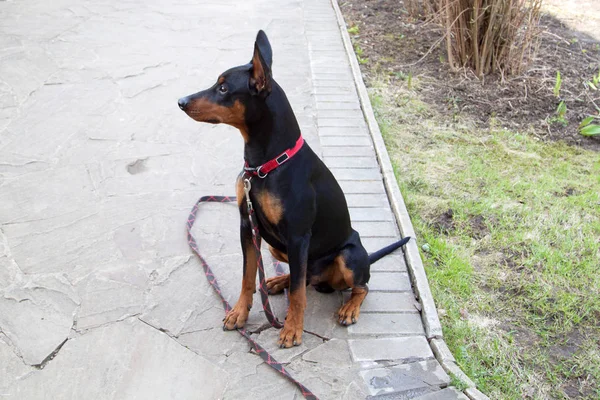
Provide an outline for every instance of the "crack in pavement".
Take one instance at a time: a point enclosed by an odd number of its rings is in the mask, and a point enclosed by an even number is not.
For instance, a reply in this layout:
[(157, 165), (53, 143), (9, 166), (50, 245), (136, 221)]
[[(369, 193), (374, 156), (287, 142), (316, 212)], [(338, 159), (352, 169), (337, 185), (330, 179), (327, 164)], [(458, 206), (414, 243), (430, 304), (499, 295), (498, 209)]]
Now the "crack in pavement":
[(179, 345), (184, 348), (195, 354), (208, 361), (208, 359), (198, 352), (190, 348), (178, 341), (176, 336), (172, 335), (168, 330), (158, 327), (155, 326), (145, 321), (138, 317), (137, 318), (137, 319), (146, 325), (166, 335)]
[(52, 359), (54, 359), (64, 345), (69, 339), (70, 338), (66, 338), (65, 340), (58, 345), (56, 349), (49, 354), (41, 363), (32, 365), (32, 367), (33, 367), (40, 370), (44, 368)]

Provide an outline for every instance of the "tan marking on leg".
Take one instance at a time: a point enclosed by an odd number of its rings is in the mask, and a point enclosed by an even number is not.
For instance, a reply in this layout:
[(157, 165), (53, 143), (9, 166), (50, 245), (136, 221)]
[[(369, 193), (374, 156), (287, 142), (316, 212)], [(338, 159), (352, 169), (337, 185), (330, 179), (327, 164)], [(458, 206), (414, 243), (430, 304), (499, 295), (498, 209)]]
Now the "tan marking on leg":
[(243, 327), (247, 320), (250, 310), (252, 306), (253, 294), (256, 290), (257, 261), (255, 249), (252, 244), (249, 244), (246, 249), (246, 260), (245, 273), (242, 280), (242, 286), (240, 295), (238, 300), (234, 307), (227, 314), (224, 320), (224, 329), (231, 330)]
[(273, 224), (273, 225), (277, 225), (281, 219), (283, 214), (283, 207), (280, 199), (276, 197), (272, 194), (266, 191), (263, 191), (258, 194), (257, 199), (260, 205), (261, 210), (267, 218), (267, 220)]
[(277, 260), (281, 262), (288, 263), (289, 265), (289, 260), (287, 254), (284, 253), (280, 251), (269, 245), (269, 250), (272, 256)]
[(289, 296), (290, 304), (283, 329), (281, 330), (278, 345), (282, 348), (287, 348), (299, 345), (302, 343), (302, 338), (304, 314), (306, 306), (306, 286), (303, 282), (297, 289), (291, 292)]
[(269, 278), (266, 281), (268, 293), (272, 295), (282, 293), (284, 289), (289, 288), (290, 284), (290, 278), (289, 274), (284, 274), (286, 275), (277, 276)]
[(347, 267), (345, 259), (342, 255), (338, 255), (334, 260), (332, 265), (327, 271), (327, 281), (334, 289), (341, 290), (351, 287), (352, 291), (350, 299), (342, 306), (338, 312), (339, 318), (339, 323), (343, 325), (350, 325), (356, 323), (360, 314), (360, 307), (368, 292), (368, 287), (354, 287), (354, 276), (352, 271)]
[(360, 314), (360, 308), (368, 292), (368, 287), (353, 287), (352, 292), (350, 299), (342, 306), (338, 312), (339, 319), (339, 323), (345, 326), (350, 325), (356, 323)]

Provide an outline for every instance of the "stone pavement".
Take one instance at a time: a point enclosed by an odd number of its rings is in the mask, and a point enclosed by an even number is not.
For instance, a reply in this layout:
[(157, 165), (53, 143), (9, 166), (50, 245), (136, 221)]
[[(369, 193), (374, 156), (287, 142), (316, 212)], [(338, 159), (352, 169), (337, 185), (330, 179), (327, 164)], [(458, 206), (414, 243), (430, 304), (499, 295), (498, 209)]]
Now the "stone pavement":
[[(0, 1), (0, 399), (181, 399), (302, 398), (297, 389), (265, 365), (238, 333), (221, 331), (222, 309), (187, 244), (184, 227), (189, 210), (201, 194), (234, 194), (234, 182), (242, 164), (243, 141), (234, 128), (195, 123), (177, 108), (177, 98), (212, 84), (221, 71), (250, 60), (256, 30), (265, 29), (274, 49), (273, 75), (289, 96), (307, 141), (332, 169), (346, 193), (354, 226), (371, 252), (400, 237), (387, 198), (332, 6), (328, 0), (241, 1), (237, 2), (182, 0), (174, 1), (34, 0), (26, 1)], [(447, 386), (450, 382), (429, 348), (402, 254), (394, 254), (373, 265), (369, 293), (358, 324), (345, 329), (336, 324), (335, 313), (347, 294), (323, 295), (309, 289), (303, 345), (289, 350), (276, 349), (277, 330), (268, 327), (257, 296), (248, 324), (260, 343), (322, 399), (390, 398), (454, 399), (463, 396)], [(235, 302), (242, 277), (237, 210), (231, 205), (207, 204), (201, 211), (194, 232), (229, 301)], [(272, 298), (281, 320), (285, 312), (285, 297)]]

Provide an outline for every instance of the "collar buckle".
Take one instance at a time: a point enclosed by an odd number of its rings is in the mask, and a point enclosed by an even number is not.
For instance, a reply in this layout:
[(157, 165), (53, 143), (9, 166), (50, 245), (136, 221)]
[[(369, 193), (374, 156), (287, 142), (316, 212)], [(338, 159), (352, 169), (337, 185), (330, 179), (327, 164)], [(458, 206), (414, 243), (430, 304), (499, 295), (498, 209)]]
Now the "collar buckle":
[(275, 159), (278, 165), (280, 165), (287, 161), (290, 158), (287, 152), (285, 152)]

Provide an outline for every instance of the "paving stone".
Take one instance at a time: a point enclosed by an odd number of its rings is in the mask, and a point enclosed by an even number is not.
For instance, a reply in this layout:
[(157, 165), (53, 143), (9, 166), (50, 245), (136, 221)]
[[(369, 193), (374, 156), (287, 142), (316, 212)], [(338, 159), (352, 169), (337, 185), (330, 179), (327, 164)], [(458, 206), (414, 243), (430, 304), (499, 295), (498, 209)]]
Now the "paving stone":
[(380, 181), (380, 170), (377, 168), (372, 168), (368, 169), (364, 168), (332, 168), (331, 170), (334, 175), (338, 181), (348, 180), (349, 181)]
[(394, 222), (393, 215), (391, 209), (387, 208), (370, 208), (350, 207), (349, 209), (351, 220), (354, 222)]
[(356, 168), (379, 168), (377, 161), (370, 157), (327, 157), (323, 160), (329, 168), (349, 168), (347, 167)]
[[(325, 60), (321, 62), (311, 62), (311, 70), (314, 75), (325, 76), (325, 74), (330, 74), (330, 76), (336, 76), (336, 78), (343, 76), (347, 76), (352, 74), (351, 69), (336, 64), (340, 64), (339, 61)], [(337, 102), (339, 99), (333, 95), (326, 95), (319, 101), (333, 101)], [(350, 95), (346, 102), (358, 103), (358, 99), (353, 100)]]
[[(343, 103), (347, 103), (359, 105), (356, 99), (356, 95), (349, 93), (347, 94), (324, 94), (316, 95), (315, 93), (315, 98), (317, 102), (317, 106), (320, 107), (320, 102), (328, 102)], [(325, 126), (339, 126), (337, 125), (322, 125)]]
[(281, 378), (281, 375), (269, 366), (263, 363), (256, 368), (256, 374), (244, 377), (228, 385), (224, 394), (221, 398), (225, 400), (250, 399), (272, 399), (293, 400), (302, 396), (299, 391), (290, 381)]
[(232, 352), (225, 357), (220, 359), (219, 366), (225, 370), (230, 380), (238, 380), (250, 376), (258, 374), (257, 367), (265, 362), (257, 355), (246, 350), (247, 351), (236, 351)]
[(356, 382), (352, 382), (347, 388), (343, 395), (342, 400), (364, 400), (367, 396), (367, 395)]
[(388, 237), (397, 234), (397, 229), (395, 223), (391, 221), (353, 221), (353, 228), (358, 231), (361, 237)]
[[(143, 313), (140, 318), (152, 326), (159, 327), (169, 333), (176, 336), (185, 331), (192, 331), (194, 322), (202, 320), (202, 315), (205, 311), (219, 306), (220, 302), (213, 290), (207, 282), (203, 272), (194, 262), (190, 262), (191, 256), (169, 260), (162, 273), (153, 274), (153, 280), (147, 295), (147, 302)], [(222, 279), (221, 284), (229, 281)]]
[(33, 371), (35, 368), (26, 366), (23, 362), (15, 353), (7, 343), (3, 339), (1, 334), (0, 337), (0, 395), (10, 392), (10, 388), (17, 383), (20, 378)]
[(422, 389), (429, 389), (436, 392), (441, 387), (449, 385), (450, 379), (436, 360), (426, 360), (428, 361), (417, 362), (386, 368), (378, 368), (361, 371), (361, 375), (366, 383), (371, 396), (393, 393), (400, 394), (414, 393), (415, 390)]
[(415, 400), (467, 400), (469, 398), (459, 391), (452, 387), (450, 387), (437, 392), (436, 392), (415, 398)]
[[(319, 86), (315, 85), (314, 89), (314, 93), (318, 95), (325, 95), (348, 94), (355, 94), (356, 90), (353, 86), (340, 86), (336, 87), (326, 86)], [(360, 122), (364, 122), (362, 115), (358, 115), (356, 119), (360, 119), (359, 123)]]
[(185, 348), (163, 333), (135, 319), (131, 319), (93, 330), (83, 336), (75, 337), (67, 341), (53, 360), (48, 363), (43, 370), (30, 374), (18, 381), (7, 398), (12, 399), (74, 398), (81, 399), (112, 398), (147, 398), (210, 399), (222, 397), (227, 381), (224, 371), (201, 356)]
[(348, 330), (351, 335), (409, 335), (424, 334), (424, 331), (420, 314), (408, 313), (365, 313), (360, 314), (359, 323), (349, 326)]
[[(419, 309), (418, 303), (413, 294), (412, 293), (398, 292), (393, 293), (381, 292), (370, 292), (365, 299), (361, 307), (361, 321), (363, 323), (362, 316), (366, 313), (370, 312), (383, 313), (397, 312), (406, 313), (418, 313)], [(344, 298), (346, 302), (349, 298), (351, 293), (344, 292)]]
[(370, 207), (379, 208), (384, 207), (388, 205), (387, 196), (385, 193), (379, 194), (357, 194), (349, 193), (345, 195), (348, 207)]
[[(355, 89), (355, 85), (351, 79), (342, 79), (334, 80), (330, 79), (326, 80), (315, 79), (313, 82), (315, 88), (350, 88)], [(324, 115), (328, 114), (332, 117), (340, 117), (344, 118), (349, 116), (354, 117), (358, 117), (362, 118), (363, 116), (362, 112), (350, 111), (336, 111), (328, 112), (324, 110), (319, 110), (319, 115)]]
[[(386, 256), (375, 263), (371, 265), (371, 272), (407, 272), (406, 263), (404, 257), (401, 250), (397, 250), (391, 254)], [(370, 238), (365, 238), (366, 240)]]
[(76, 330), (84, 330), (108, 323), (121, 320), (127, 317), (141, 313), (145, 299), (145, 292), (150, 274), (139, 266), (121, 263), (117, 263), (104, 267), (87, 276), (76, 284), (77, 292), (82, 302), (78, 312)]
[(333, 157), (331, 156), (340, 157), (349, 157), (354, 156), (365, 157), (369, 157), (375, 155), (373, 147), (366, 146), (358, 147), (360, 146), (350, 147), (346, 147), (328, 146), (323, 148), (323, 155), (326, 157)]
[(407, 273), (373, 272), (369, 281), (369, 287), (370, 291), (394, 292), (407, 291), (411, 291), (410, 280)]
[[(320, 140), (322, 146), (352, 146), (371, 146), (372, 144), (371, 138), (365, 135), (351, 138), (340, 136), (323, 136)], [(380, 173), (377, 179), (381, 179)]]
[[(351, 101), (349, 100), (345, 102), (341, 102), (333, 100), (325, 99), (317, 99), (317, 106), (319, 110), (344, 110), (348, 109), (359, 110), (361, 109), (360, 103), (357, 101)], [(320, 127), (320, 131), (327, 128), (338, 129), (333, 127)], [(334, 74), (336, 75), (331, 75), (337, 77), (341, 75), (337, 74)], [(321, 73), (319, 76), (323, 76)], [(349, 128), (348, 131), (352, 131)], [(357, 127), (353, 129), (358, 129)]]
[[(378, 195), (378, 199), (384, 199), (388, 197), (386, 193), (382, 181), (339, 181), (340, 186), (344, 192), (348, 201), (349, 195), (365, 195), (374, 194)], [(389, 207), (389, 203), (383, 205), (379, 208), (385, 207)], [(371, 208), (376, 206), (367, 205), (366, 208)], [(354, 199), (356, 202), (363, 199)], [(349, 207), (362, 207), (359, 205), (354, 206)], [(382, 202), (378, 200), (379, 204)]]
[(73, 325), (76, 312), (79, 305), (79, 299), (69, 281), (61, 275), (29, 276), (0, 292), (0, 325), (2, 332), (10, 341), (14, 348), (28, 365), (35, 365), (39, 364), (67, 339)]
[[(326, 73), (328, 72), (318, 71), (312, 71), (317, 73), (313, 76), (317, 81), (317, 78), (320, 82), (331, 81), (337, 82), (345, 80), (352, 80), (352, 75), (349, 69), (342, 72)], [(318, 54), (312, 52), (313, 56), (318, 56)], [(322, 51), (327, 51), (324, 46)]]
[(358, 387), (358, 393), (365, 393), (366, 389), (359, 374), (359, 369), (355, 366), (350, 367), (342, 365), (327, 365), (306, 361), (301, 358), (297, 358), (288, 365), (287, 370), (297, 379), (307, 386), (319, 399), (330, 400), (336, 400), (342, 398), (346, 391), (348, 386), (353, 386), (352, 383), (356, 383)]
[[(335, 118), (325, 118), (319, 116), (317, 120), (319, 128), (320, 127), (365, 127), (366, 125), (363, 118), (349, 118), (345, 119)], [(339, 96), (341, 97), (345, 95), (342, 93), (338, 95), (324, 95), (316, 94), (317, 100), (319, 100), (326, 96)]]
[(307, 306), (305, 310), (304, 323), (304, 330), (326, 338), (331, 338), (334, 330), (337, 325), (337, 313), (342, 304), (342, 294), (338, 291), (331, 293), (318, 293), (311, 285), (307, 289)]
[(348, 140), (352, 140), (356, 137), (365, 137), (370, 139), (369, 133), (365, 128), (351, 127), (319, 127), (319, 134), (320, 138), (324, 138), (334, 136), (342, 136)]
[[(187, 348), (199, 354), (211, 361), (219, 364), (223, 363), (225, 359), (235, 353), (248, 353), (250, 349), (250, 345), (245, 338), (235, 331), (223, 331), (221, 323), (218, 326), (181, 334), (176, 340)], [(233, 372), (229, 368), (227, 372)]]
[(345, 340), (337, 339), (332, 339), (307, 352), (302, 355), (303, 360), (330, 366), (343, 368), (351, 365), (352, 362), (347, 342)]
[(369, 400), (407, 400), (416, 398), (428, 394), (434, 393), (438, 392), (431, 387), (422, 387), (420, 388), (412, 389), (402, 392), (390, 393), (386, 393), (378, 395), (368, 397)]
[(413, 336), (411, 337), (379, 338), (359, 339), (351, 339), (348, 341), (353, 359), (358, 362), (367, 361), (398, 360), (405, 362), (410, 362), (419, 361), (434, 358), (425, 336)]

